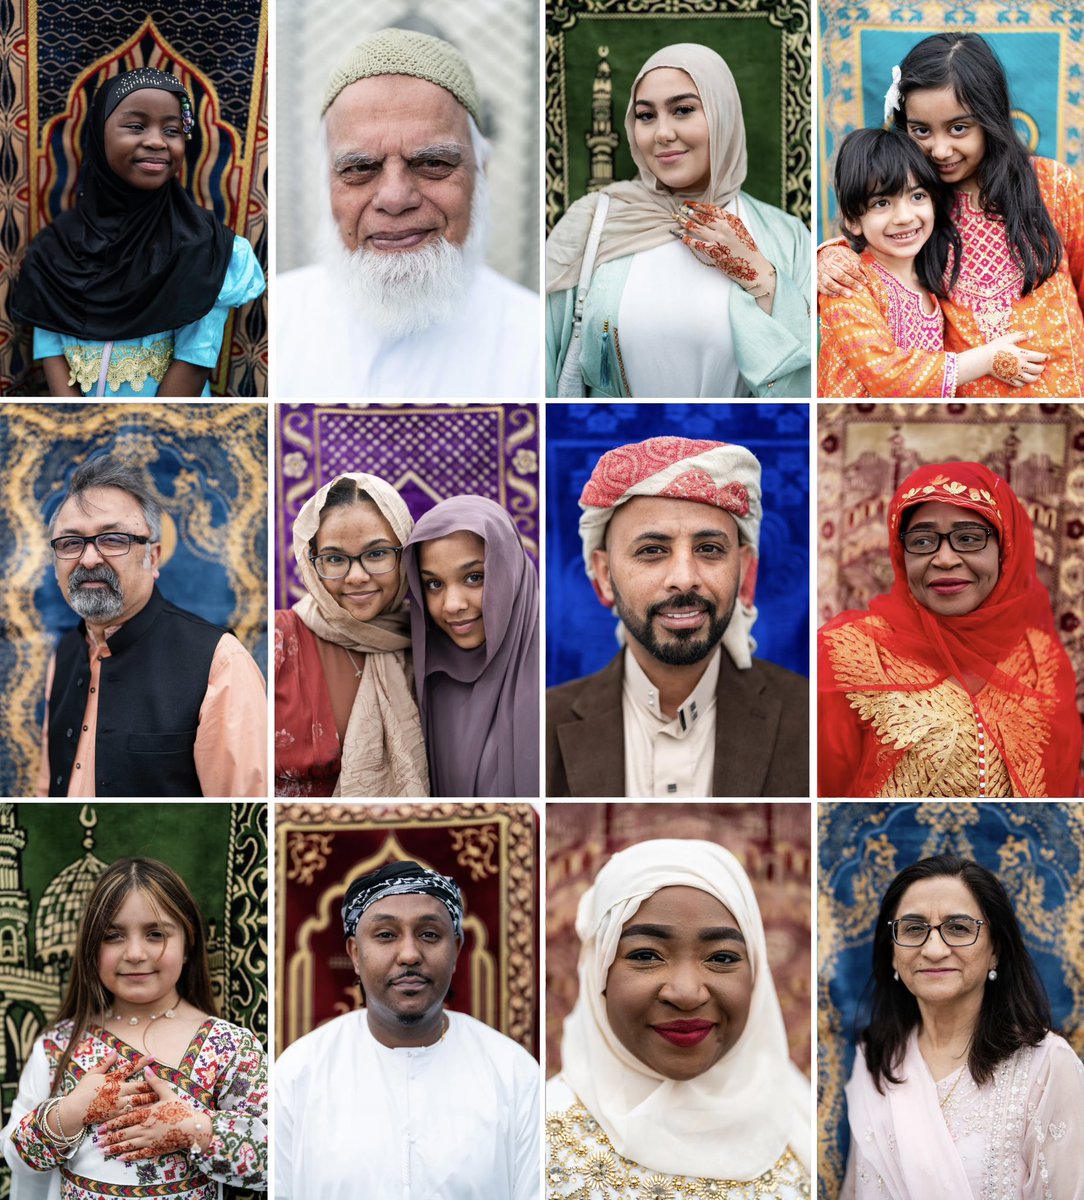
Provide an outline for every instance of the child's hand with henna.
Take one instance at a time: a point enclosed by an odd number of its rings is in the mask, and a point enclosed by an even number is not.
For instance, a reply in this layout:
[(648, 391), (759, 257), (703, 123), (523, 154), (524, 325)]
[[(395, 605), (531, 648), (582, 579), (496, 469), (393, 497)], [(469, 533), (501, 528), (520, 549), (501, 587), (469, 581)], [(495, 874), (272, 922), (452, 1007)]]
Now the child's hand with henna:
[(207, 1113), (195, 1107), (190, 1101), (183, 1099), (163, 1080), (147, 1069), (143, 1074), (155, 1097), (152, 1103), (137, 1110), (121, 1114), (100, 1127), (98, 1141), (106, 1157), (118, 1158), (125, 1163), (156, 1158), (168, 1153), (187, 1150), (196, 1144), (205, 1151), (210, 1143), (211, 1127)]
[(859, 256), (847, 245), (836, 243), (822, 248), (817, 255), (817, 291), (822, 295), (849, 298), (854, 295), (853, 288), (865, 286), (865, 277), (861, 268)]
[(52, 1118), (54, 1125), (59, 1114), (61, 1130), (70, 1136), (83, 1126), (96, 1125), (129, 1110), (153, 1102), (154, 1096), (142, 1075), (142, 1068), (151, 1060), (146, 1056), (134, 1063), (118, 1062), (118, 1053), (113, 1051), (83, 1075), (73, 1090), (63, 1098)]
[(690, 200), (681, 206), (678, 222), (683, 230), (681, 240), (703, 261), (718, 268), (748, 292), (762, 292), (774, 279), (774, 268), (758, 248), (755, 241), (742, 221), (736, 216), (715, 205)]

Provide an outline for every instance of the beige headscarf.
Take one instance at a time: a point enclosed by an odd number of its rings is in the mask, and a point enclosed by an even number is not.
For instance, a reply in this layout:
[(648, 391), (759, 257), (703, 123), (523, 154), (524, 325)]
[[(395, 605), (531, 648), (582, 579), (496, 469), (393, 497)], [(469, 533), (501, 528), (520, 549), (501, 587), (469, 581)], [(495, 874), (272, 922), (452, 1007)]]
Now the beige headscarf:
[(399, 587), (392, 606), (371, 621), (361, 621), (348, 614), (332, 597), (309, 559), (310, 539), (316, 535), (329, 490), (341, 479), (350, 479), (373, 500), (402, 545), (406, 543), (414, 524), (406, 505), (394, 488), (377, 477), (361, 473), (344, 473), (320, 489), (302, 508), (293, 526), (293, 551), (308, 594), (293, 606), (302, 622), (318, 637), (366, 655), (362, 676), (343, 740), (341, 771), (335, 794), (343, 796), (429, 796), (429, 785), (426, 757), (417, 708), (410, 689), (407, 655), (410, 645), (408, 614), (401, 608), (407, 586), (406, 572), (401, 569)]
[[(638, 180), (610, 184), (605, 190), (611, 200), (595, 265), (668, 243), (674, 228), (675, 194), (658, 181), (636, 144), (634, 102), (637, 85), (649, 71), (667, 67), (683, 70), (693, 79), (701, 98), (710, 134), (710, 183), (701, 195), (686, 197), (723, 206), (733, 199), (743, 184), (747, 168), (746, 140), (740, 98), (731, 71), (720, 55), (704, 45), (685, 43), (662, 48), (647, 60), (633, 84), (625, 117), (626, 139), (639, 172)], [(546, 293), (567, 290), (578, 283), (582, 258), (595, 209), (597, 193), (591, 193), (572, 205), (546, 242)]]

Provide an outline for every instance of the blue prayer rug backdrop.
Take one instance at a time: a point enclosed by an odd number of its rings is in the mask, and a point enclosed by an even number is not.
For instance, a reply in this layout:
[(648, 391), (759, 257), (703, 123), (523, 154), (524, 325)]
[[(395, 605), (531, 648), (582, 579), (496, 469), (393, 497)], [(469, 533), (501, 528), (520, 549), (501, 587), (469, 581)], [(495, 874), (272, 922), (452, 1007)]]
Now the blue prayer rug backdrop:
[(276, 517), (275, 608), (286, 609), (305, 593), (292, 552), (292, 526), (303, 504), (325, 484), (344, 472), (369, 473), (386, 481), (402, 495), (415, 521), (443, 499), (465, 494), (484, 496), (501, 504), (511, 515), (526, 549), (537, 565), (539, 552), (538, 413), (537, 404), (487, 403), (441, 404), (282, 404), (276, 405)]
[(79, 622), (57, 585), (47, 527), (75, 469), (95, 453), (114, 453), (141, 465), (163, 512), (160, 590), (168, 600), (234, 632), (267, 675), (266, 553), (267, 491), (266, 408), (257, 404), (85, 404), (8, 404), (0, 406), (0, 553), (6, 566), (5, 587), (0, 595), (0, 796), (32, 796), (38, 765), (47, 663), (60, 636)]
[[(29, 241), (51, 220), (74, 205), (86, 121), (92, 96), (102, 80), (143, 65), (172, 72), (193, 97), (196, 118), (180, 179), (193, 198), (250, 241), (267, 274), (267, 0), (189, 0), (183, 5), (125, 0), (17, 0), (0, 5), (0, 395), (46, 395), (40, 368), (32, 368), (29, 330), (17, 328), (7, 313), (7, 298)], [(210, 381), (217, 395), (254, 396), (267, 394), (267, 298), (266, 294), (229, 316), (221, 357)]]
[(822, 0), (819, 6), (820, 65), (819, 241), (838, 235), (838, 215), (832, 183), (835, 150), (843, 136), (855, 128), (882, 126), (885, 94), (892, 81), (892, 69), (916, 43), (933, 34), (948, 31), (977, 33), (986, 39), (1007, 72), (1015, 126), (1033, 153), (1058, 160), (1084, 172), (1084, 126), (1078, 118), (1084, 69), (1084, 48), (1080, 28), (1081, 13), (1063, 0), (1037, 0), (1024, 6), (1013, 0), (983, 0), (966, 6), (942, 0), (922, 0), (904, 5), (887, 0), (872, 0), (856, 5), (840, 0)]
[(755, 602), (759, 614), (752, 633), (757, 643), (756, 655), (808, 676), (809, 598), (809, 410), (807, 404), (599, 403), (548, 404), (546, 410), (547, 477), (546, 672), (548, 687), (601, 670), (618, 652), (614, 614), (600, 603), (584, 570), (579, 534), (579, 496), (601, 455), (618, 446), (665, 434), (730, 442), (746, 446), (761, 462), (764, 506)]
[(1078, 804), (987, 802), (873, 803), (819, 803), (818, 912), (818, 1037), (819, 1197), (834, 1200), (839, 1194), (849, 1141), (843, 1090), (854, 1061), (854, 1037), (864, 1024), (860, 1001), (870, 975), (873, 931), (882, 896), (896, 873), (922, 858), (949, 852), (980, 863), (998, 876), (1010, 896), (1028, 948), (1050, 997), (1054, 1022), (1079, 1054), (1084, 1053), (1084, 858), (1084, 806)]

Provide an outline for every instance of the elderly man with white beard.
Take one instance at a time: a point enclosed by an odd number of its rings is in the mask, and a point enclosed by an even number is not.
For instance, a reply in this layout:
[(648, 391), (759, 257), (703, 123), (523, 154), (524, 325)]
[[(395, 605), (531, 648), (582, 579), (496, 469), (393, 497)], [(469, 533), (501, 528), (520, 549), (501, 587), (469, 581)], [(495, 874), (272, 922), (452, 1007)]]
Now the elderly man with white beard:
[(322, 107), (328, 209), (321, 214), (322, 263), (279, 275), (274, 301), (276, 394), (285, 397), (521, 397), (540, 391), (540, 307), (537, 295), (497, 274), (483, 263), (489, 227), (489, 195), (484, 169), (489, 150), (478, 129), (479, 98), (471, 70), (460, 52), (439, 38), (407, 30), (385, 28), (354, 47), (331, 75)]

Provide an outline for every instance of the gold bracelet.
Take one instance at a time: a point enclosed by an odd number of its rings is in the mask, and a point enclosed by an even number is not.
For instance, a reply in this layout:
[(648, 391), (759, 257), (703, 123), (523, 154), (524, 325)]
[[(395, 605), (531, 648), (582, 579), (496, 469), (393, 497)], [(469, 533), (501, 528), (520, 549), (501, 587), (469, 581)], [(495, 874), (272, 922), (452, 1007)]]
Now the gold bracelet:
[(743, 290), (754, 299), (758, 299), (768, 295), (772, 292), (771, 280), (775, 279), (777, 272), (773, 265), (769, 263), (769, 274), (763, 291), (755, 293), (748, 289), (743, 287)]

